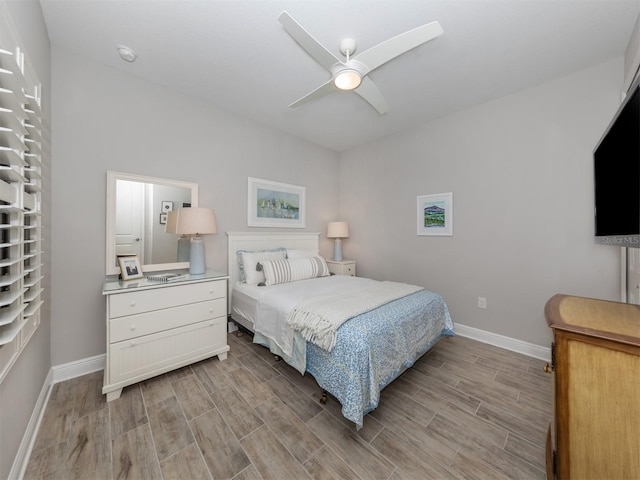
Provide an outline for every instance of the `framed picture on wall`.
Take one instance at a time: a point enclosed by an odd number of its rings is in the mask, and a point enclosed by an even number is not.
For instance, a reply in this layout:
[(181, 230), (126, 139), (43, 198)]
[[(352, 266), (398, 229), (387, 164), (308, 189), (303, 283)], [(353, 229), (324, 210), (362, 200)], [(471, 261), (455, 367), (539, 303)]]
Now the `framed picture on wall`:
[(138, 255), (123, 255), (118, 257), (118, 263), (120, 268), (122, 280), (128, 280), (135, 279), (143, 277), (143, 273)]
[(417, 197), (417, 235), (438, 236), (453, 236), (453, 195), (451, 192), (438, 194), (424, 195)]
[(305, 187), (248, 177), (248, 215), (247, 224), (251, 227), (270, 227), (305, 228), (305, 197), (306, 191)]
[(161, 206), (161, 211), (164, 213), (168, 212), (173, 211), (173, 202), (171, 201), (162, 201)]

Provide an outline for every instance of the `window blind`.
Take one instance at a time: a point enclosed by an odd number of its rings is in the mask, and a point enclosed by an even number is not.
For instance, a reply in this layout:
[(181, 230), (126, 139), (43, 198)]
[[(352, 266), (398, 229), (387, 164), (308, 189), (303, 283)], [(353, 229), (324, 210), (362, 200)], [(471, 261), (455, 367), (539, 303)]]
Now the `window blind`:
[(43, 129), (41, 103), (41, 86), (29, 61), (21, 49), (19, 40), (5, 11), (0, 11), (0, 382), (3, 379), (40, 324), (40, 312), (43, 301), (43, 269), (41, 199), (42, 189)]

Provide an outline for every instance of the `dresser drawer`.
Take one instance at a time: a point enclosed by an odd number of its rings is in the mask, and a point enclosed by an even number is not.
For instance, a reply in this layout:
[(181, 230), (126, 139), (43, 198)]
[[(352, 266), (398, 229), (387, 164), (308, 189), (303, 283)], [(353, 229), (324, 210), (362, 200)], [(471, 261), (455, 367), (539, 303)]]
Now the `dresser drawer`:
[(215, 355), (227, 352), (229, 348), (226, 344), (226, 318), (218, 318), (181, 327), (171, 330), (111, 344), (108, 348), (108, 367), (110, 384), (117, 385), (121, 383), (130, 384), (202, 359)]
[(154, 333), (219, 317), (226, 317), (226, 298), (218, 299), (138, 314), (114, 318), (109, 321), (109, 327), (110, 335), (109, 342), (113, 343)]
[(196, 283), (185, 285), (178, 285), (112, 295), (109, 296), (109, 317), (113, 318), (153, 311), (183, 305), (217, 299), (226, 299), (227, 289), (226, 279), (210, 282)]

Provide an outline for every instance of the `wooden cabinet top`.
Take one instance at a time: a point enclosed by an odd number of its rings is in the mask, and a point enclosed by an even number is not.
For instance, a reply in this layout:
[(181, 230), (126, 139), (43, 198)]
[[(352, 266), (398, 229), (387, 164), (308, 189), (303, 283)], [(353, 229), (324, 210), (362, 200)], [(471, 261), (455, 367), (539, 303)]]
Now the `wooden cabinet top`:
[(615, 341), (640, 347), (640, 305), (636, 305), (595, 299), (557, 294), (549, 299), (545, 307), (545, 317), (550, 328), (573, 332)]

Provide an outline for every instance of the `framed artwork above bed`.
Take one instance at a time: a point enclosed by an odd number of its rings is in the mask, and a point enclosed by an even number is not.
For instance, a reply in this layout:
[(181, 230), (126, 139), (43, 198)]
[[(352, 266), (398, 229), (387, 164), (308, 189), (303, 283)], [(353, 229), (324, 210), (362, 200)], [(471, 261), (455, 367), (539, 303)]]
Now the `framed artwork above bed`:
[(298, 186), (250, 177), (248, 177), (248, 212), (247, 223), (249, 227), (305, 228), (306, 207), (305, 202), (306, 191), (305, 187)]

